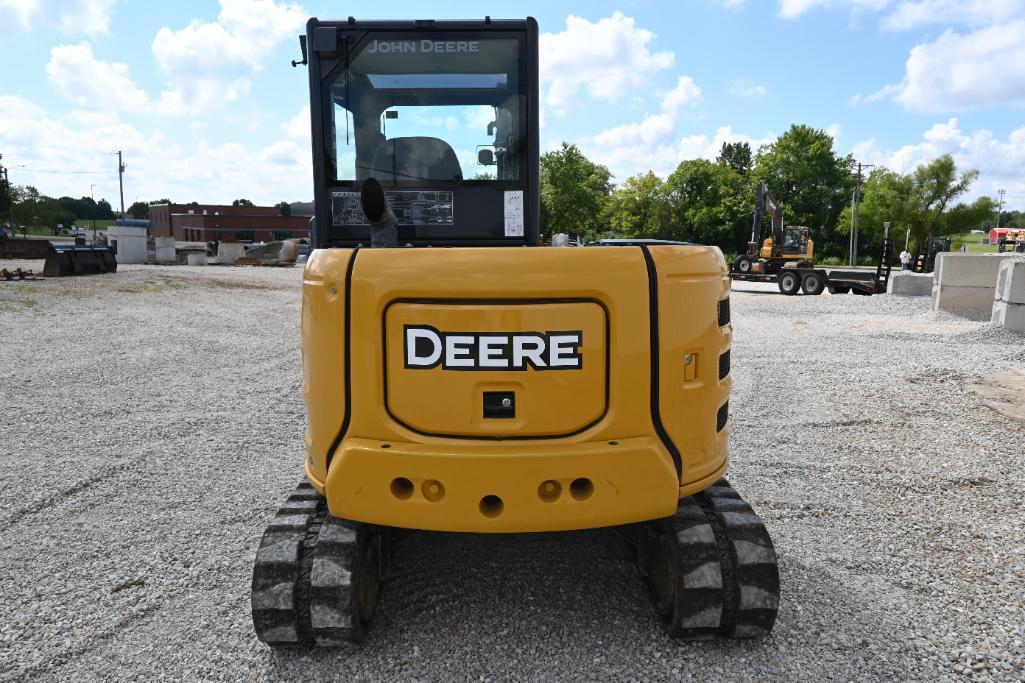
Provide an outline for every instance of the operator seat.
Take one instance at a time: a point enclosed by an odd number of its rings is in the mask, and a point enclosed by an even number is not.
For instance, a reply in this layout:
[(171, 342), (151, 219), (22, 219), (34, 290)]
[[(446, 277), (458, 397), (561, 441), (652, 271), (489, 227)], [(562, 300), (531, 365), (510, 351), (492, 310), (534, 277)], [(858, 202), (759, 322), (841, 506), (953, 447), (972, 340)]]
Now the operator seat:
[(383, 183), (406, 179), (411, 180), (462, 180), (462, 169), (453, 148), (444, 140), (433, 137), (398, 137), (383, 141), (375, 151), (368, 173)]

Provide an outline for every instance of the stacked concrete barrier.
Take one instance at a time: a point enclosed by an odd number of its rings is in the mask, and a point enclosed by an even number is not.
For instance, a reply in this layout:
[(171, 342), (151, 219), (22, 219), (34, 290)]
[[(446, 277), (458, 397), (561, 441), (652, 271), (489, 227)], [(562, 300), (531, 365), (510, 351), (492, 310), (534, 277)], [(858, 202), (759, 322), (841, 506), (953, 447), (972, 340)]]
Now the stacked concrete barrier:
[(996, 291), (997, 277), (1001, 263), (1008, 258), (1015, 258), (1016, 254), (975, 254), (955, 252), (943, 252), (937, 255), (932, 293), (934, 310), (962, 311), (971, 314), (991, 314)]
[(1002, 260), (998, 274), (995, 297), (992, 309), (992, 321), (999, 324), (1008, 329), (1025, 335), (1025, 258), (1017, 257)]
[(915, 273), (910, 271), (899, 271), (891, 274), (887, 286), (887, 293), (899, 296), (928, 296), (932, 293), (934, 278), (932, 274)]
[(173, 264), (177, 262), (177, 254), (175, 240), (173, 237), (165, 236), (159, 236), (154, 238), (155, 248), (155, 262), (163, 264)]
[(214, 264), (225, 265), (235, 265), (237, 261), (245, 255), (245, 246), (240, 243), (219, 242), (218, 247), (218, 251), (217, 255), (214, 259)]

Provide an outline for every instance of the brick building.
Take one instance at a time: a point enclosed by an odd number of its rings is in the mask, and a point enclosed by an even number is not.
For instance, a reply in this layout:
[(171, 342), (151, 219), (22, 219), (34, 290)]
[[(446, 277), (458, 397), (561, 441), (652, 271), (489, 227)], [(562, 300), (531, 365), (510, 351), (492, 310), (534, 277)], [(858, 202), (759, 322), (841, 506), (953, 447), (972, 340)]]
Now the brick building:
[(173, 236), (177, 241), (190, 242), (204, 242), (212, 240), (229, 241), (251, 240), (256, 241), (309, 237), (309, 216), (280, 216), (278, 207), (256, 207), (212, 205), (155, 204), (150, 206), (150, 235), (155, 236)]

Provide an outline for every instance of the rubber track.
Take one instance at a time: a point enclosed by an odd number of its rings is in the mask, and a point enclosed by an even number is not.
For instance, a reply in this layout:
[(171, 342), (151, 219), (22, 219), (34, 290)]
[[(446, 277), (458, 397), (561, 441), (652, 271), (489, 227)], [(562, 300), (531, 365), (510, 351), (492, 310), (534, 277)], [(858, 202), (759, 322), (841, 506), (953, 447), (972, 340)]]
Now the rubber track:
[(358, 561), (360, 544), (375, 540), (380, 533), (376, 528), (329, 516), (324, 498), (304, 481), (286, 500), (269, 525), (262, 538), (254, 567), (251, 599), (254, 628), (259, 639), (273, 646), (309, 646), (334, 647), (361, 640), (366, 626), (360, 622), (355, 589), (358, 582)]
[(251, 595), (252, 614), (255, 631), (260, 640), (272, 645), (308, 645), (315, 642), (309, 616), (309, 580), (317, 538), (327, 513), (325, 500), (305, 481), (287, 499), (268, 526), (261, 540), (254, 567)]
[(673, 565), (676, 569), (671, 578), (675, 583), (675, 602), (671, 614), (662, 614), (664, 628), (671, 637), (692, 640), (701, 640), (713, 638), (719, 630), (722, 617), (723, 597), (723, 578), (716, 538), (703, 510), (692, 497), (680, 502), (676, 513), (656, 535), (668, 534), (671, 538), (668, 545), (673, 556)]
[(316, 644), (321, 647), (336, 647), (351, 642), (359, 642), (364, 637), (364, 628), (360, 621), (356, 597), (359, 543), (366, 541), (359, 536), (366, 533), (361, 525), (329, 516), (321, 530), (313, 557), (312, 572), (310, 576), (310, 609), (311, 621)]
[[(779, 579), (776, 555), (768, 532), (761, 520), (726, 480), (722, 479), (703, 493), (681, 500), (674, 516), (647, 526), (642, 532), (638, 565), (646, 577), (665, 629), (671, 637), (688, 640), (704, 640), (718, 635), (735, 638), (759, 637), (770, 633), (776, 618), (779, 600)], [(660, 605), (655, 580), (657, 563), (664, 562), (666, 552), (670, 555), (672, 568), (665, 580), (672, 582), (673, 589), (660, 591), (671, 596), (672, 605)]]
[(724, 566), (729, 566), (731, 576), (723, 578), (732, 590), (726, 591), (720, 634), (735, 638), (748, 638), (768, 635), (772, 630), (778, 611), (780, 588), (777, 558), (771, 538), (764, 524), (748, 503), (744, 499), (723, 479), (696, 497), (719, 538), (720, 548), (724, 557)]

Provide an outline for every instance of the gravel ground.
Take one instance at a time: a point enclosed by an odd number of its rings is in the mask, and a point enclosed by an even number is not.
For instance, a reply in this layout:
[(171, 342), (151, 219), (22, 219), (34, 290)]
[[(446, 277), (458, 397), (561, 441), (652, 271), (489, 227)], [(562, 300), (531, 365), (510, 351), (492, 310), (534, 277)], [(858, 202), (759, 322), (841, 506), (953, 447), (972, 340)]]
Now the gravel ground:
[(765, 287), (740, 283), (733, 297), (735, 335), (731, 480), (765, 518), (778, 548), (784, 597), (774, 635), (758, 642), (675, 643), (662, 635), (639, 579), (602, 532), (549, 536), (489, 537), (419, 534), (404, 545), (367, 642), (354, 652), (273, 652), (254, 639), (248, 609), (251, 563), (265, 523), (298, 480), (303, 456), (298, 331), (300, 270), (137, 267), (108, 276), (0, 284), (0, 580), (0, 679), (9, 680), (251, 680), (441, 680), (913, 680), (1025, 678), (1025, 539), (1021, 511), (1025, 505), (1025, 428), (983, 408), (970, 386), (978, 375), (1024, 367), (1023, 340), (983, 323), (930, 313), (928, 300), (886, 297), (779, 297)]

